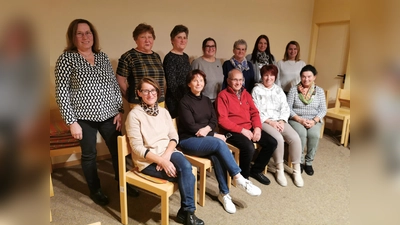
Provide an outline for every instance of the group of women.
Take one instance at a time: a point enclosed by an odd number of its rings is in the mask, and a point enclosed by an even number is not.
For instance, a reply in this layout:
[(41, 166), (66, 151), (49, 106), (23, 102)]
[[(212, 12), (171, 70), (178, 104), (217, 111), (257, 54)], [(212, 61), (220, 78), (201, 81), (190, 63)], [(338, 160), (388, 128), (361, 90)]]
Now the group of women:
[[(176, 25), (170, 33), (172, 49), (162, 61), (159, 55), (151, 49), (156, 38), (154, 30), (151, 26), (143, 23), (138, 25), (133, 32), (133, 38), (137, 46), (121, 55), (115, 77), (108, 55), (100, 51), (97, 31), (89, 21), (82, 19), (77, 19), (71, 22), (67, 32), (67, 45), (62, 55), (58, 58), (55, 70), (56, 82), (56, 96), (62, 117), (69, 126), (73, 137), (79, 140), (82, 150), (82, 167), (89, 187), (91, 199), (97, 204), (104, 205), (108, 203), (108, 197), (102, 192), (96, 166), (96, 135), (99, 130), (111, 154), (116, 181), (118, 180), (117, 137), (121, 132), (123, 111), (122, 97), (126, 98), (131, 108), (126, 121), (126, 132), (133, 151), (132, 157), (141, 172), (153, 176), (177, 182), (181, 196), (181, 206), (177, 216), (178, 221), (185, 224), (205, 224), (202, 220), (194, 216), (195, 204), (193, 196), (194, 177), (191, 172), (191, 165), (176, 148), (179, 143), (183, 153), (210, 158), (213, 163), (220, 190), (218, 198), (227, 212), (234, 213), (236, 209), (229, 195), (226, 180), (227, 172), (235, 179), (238, 187), (250, 195), (257, 196), (261, 194), (261, 190), (241, 175), (241, 171), (225, 143), (226, 136), (215, 131), (218, 124), (213, 104), (220, 90), (226, 88), (226, 79), (230, 70), (235, 68), (243, 72), (245, 89), (251, 93), (259, 111), (263, 129), (279, 142), (273, 157), (277, 168), (277, 182), (284, 187), (287, 183), (283, 170), (283, 152), (284, 140), (289, 144), (289, 150), (294, 166), (294, 184), (299, 187), (303, 186), (300, 169), (304, 167), (308, 175), (313, 175), (312, 163), (318, 143), (321, 121), (326, 111), (324, 92), (314, 82), (317, 73), (314, 67), (299, 60), (300, 48), (297, 42), (292, 41), (287, 45), (283, 61), (275, 62), (275, 57), (271, 54), (268, 36), (262, 35), (257, 39), (252, 54), (246, 56), (247, 44), (243, 39), (234, 42), (232, 58), (222, 63), (216, 56), (217, 45), (215, 39), (207, 38), (202, 43), (203, 55), (190, 64), (189, 57), (184, 51), (188, 41), (189, 29), (183, 25)], [(178, 133), (173, 125), (172, 118), (178, 118)], [(306, 142), (309, 150), (305, 157), (301, 157)], [(137, 194), (135, 189), (131, 188), (131, 193)]]

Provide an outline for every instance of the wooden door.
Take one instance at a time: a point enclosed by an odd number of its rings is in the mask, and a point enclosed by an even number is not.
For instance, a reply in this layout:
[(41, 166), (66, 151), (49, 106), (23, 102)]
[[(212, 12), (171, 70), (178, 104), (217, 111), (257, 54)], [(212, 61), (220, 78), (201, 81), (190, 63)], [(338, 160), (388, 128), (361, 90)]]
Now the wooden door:
[(314, 27), (314, 37), (312, 41), (311, 58), (310, 63), (314, 65), (318, 72), (316, 84), (324, 89), (329, 91), (329, 96), (328, 101), (330, 105), (335, 101), (337, 89), (345, 87), (344, 82), (348, 82), (350, 78), (349, 74), (347, 75), (345, 81), (340, 75), (346, 74), (349, 55), (349, 21), (343, 21), (341, 22), (335, 22), (316, 24)]

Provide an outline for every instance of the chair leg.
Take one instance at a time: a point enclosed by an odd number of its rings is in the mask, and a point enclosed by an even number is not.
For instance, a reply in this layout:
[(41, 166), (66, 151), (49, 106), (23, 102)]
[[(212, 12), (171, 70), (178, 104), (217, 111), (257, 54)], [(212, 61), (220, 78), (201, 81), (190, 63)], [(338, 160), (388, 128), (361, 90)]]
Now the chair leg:
[[(121, 218), (121, 223), (125, 225), (128, 224), (128, 220), (127, 203), (127, 199), (126, 186), (126, 182), (123, 184), (122, 185), (120, 181), (120, 200)], [(121, 179), (124, 180), (126, 179)]]
[(169, 223), (169, 199), (165, 192), (161, 197), (161, 224), (164, 225), (168, 225)]
[(200, 170), (200, 185), (199, 192), (200, 190), (199, 197), (199, 204), (200, 206), (204, 206), (205, 204), (205, 199), (206, 181), (206, 170), (203, 165), (199, 168)]
[(52, 185), (51, 173), (50, 175), (50, 197), (54, 196), (53, 183)]
[(350, 128), (350, 120), (348, 120), (347, 125), (345, 136), (344, 147), (347, 147), (349, 138)]
[(229, 190), (231, 188), (231, 184), (232, 180), (230, 174), (229, 176), (229, 171), (227, 174), (227, 185)]
[(341, 137), (340, 144), (344, 144), (345, 137), (346, 133), (347, 124), (348, 120), (346, 118), (343, 120), (342, 131)]

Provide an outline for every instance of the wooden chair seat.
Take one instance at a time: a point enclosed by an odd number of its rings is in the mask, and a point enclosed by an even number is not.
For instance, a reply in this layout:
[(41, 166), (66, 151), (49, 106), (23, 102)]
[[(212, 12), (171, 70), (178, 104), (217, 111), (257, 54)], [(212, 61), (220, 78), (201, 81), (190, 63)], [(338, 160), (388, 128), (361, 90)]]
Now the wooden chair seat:
[(348, 90), (343, 89), (339, 88), (337, 94), (335, 105), (335, 106), (336, 107), (327, 109), (327, 113), (325, 117), (326, 118), (331, 118), (335, 120), (339, 120), (343, 121), (342, 128), (341, 138), (340, 143), (347, 147), (348, 142), (344, 140), (346, 140), (346, 135), (347, 137), (349, 132), (348, 125), (350, 122), (350, 91)]
[[(169, 224), (169, 197), (178, 189), (178, 185), (173, 182), (167, 182), (162, 184), (153, 182), (138, 175), (133, 171), (134, 169), (127, 171), (126, 168), (126, 156), (131, 154), (131, 150), (127, 140), (127, 136), (118, 136), (118, 155), (119, 171), (120, 199), (121, 221), (122, 224), (128, 224), (127, 194), (125, 190), (128, 183), (137, 187), (145, 190), (160, 196), (161, 200), (161, 224), (165, 225)], [(196, 180), (194, 190), (194, 195), (195, 203), (197, 200), (197, 182)], [(197, 171), (196, 167), (192, 167), (192, 172), (197, 180)]]

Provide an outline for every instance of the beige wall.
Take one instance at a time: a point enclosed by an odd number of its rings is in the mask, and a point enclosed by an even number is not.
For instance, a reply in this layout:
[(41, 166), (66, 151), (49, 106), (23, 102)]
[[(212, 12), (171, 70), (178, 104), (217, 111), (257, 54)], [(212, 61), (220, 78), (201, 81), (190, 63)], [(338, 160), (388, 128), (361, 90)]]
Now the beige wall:
[(51, 35), (50, 46), (50, 78), (51, 82), (50, 97), (50, 107), (57, 108), (54, 99), (54, 67), (57, 59), (65, 46), (65, 33), (70, 22), (76, 18), (85, 18), (92, 22), (96, 27), (99, 33), (101, 47), (104, 52), (108, 54), (115, 69), (120, 55), (131, 48), (136, 46), (132, 38), (132, 32), (139, 23), (145, 22), (155, 27), (156, 39), (153, 49), (163, 58), (171, 49), (169, 34), (173, 27), (178, 24), (185, 24), (189, 29), (189, 42), (185, 51), (192, 59), (201, 56), (201, 44), (204, 39), (210, 36), (216, 40), (218, 46), (217, 57), (227, 59), (232, 56), (232, 44), (238, 39), (245, 39), (248, 44), (248, 54), (252, 51), (255, 40), (260, 34), (266, 34), (270, 39), (272, 52), (278, 60), (282, 58), (286, 44), (292, 40), (297, 40), (302, 46), (301, 58), (307, 62), (308, 58), (314, 0), (287, 0), (283, 1), (269, 0), (229, 1), (217, 1), (213, 0), (195, 1), (132, 1), (122, 0), (113, 2), (104, 0), (96, 1), (69, 0), (67, 1), (51, 1), (50, 18), (54, 18), (50, 22)]

